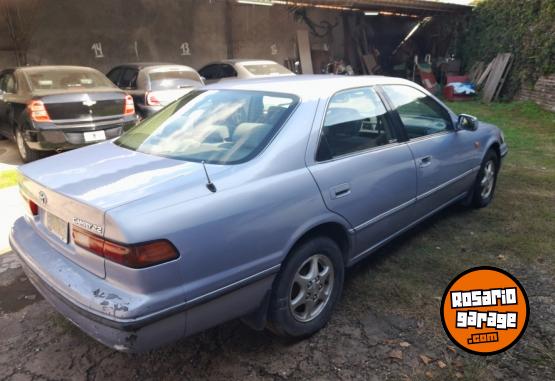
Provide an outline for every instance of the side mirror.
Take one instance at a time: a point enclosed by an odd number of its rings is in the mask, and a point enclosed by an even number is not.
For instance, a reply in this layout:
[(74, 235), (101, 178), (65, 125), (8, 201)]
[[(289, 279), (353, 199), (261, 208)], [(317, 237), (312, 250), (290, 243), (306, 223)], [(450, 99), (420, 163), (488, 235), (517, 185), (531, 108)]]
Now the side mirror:
[(476, 117), (466, 114), (460, 114), (458, 117), (457, 125), (457, 129), (460, 130), (464, 130), (475, 131), (478, 127), (478, 120)]

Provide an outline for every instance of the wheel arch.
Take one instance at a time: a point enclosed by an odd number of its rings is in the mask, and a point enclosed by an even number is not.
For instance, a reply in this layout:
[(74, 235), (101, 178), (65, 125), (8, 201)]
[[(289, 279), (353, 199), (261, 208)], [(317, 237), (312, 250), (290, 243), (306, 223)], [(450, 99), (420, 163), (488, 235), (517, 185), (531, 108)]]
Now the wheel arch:
[(351, 232), (350, 226), (345, 222), (341, 221), (338, 219), (327, 219), (310, 225), (298, 232), (295, 237), (288, 246), (284, 260), (285, 261), (297, 247), (312, 238), (319, 236), (324, 236), (329, 238), (336, 242), (342, 253), (344, 264), (347, 265), (350, 254), (354, 246), (354, 236)]
[(485, 151), (484, 156), (485, 158), (485, 156), (489, 150), (493, 150), (496, 154), (497, 156), (498, 162), (500, 162), (501, 156), (500, 146), (499, 142), (495, 141), (490, 143)]

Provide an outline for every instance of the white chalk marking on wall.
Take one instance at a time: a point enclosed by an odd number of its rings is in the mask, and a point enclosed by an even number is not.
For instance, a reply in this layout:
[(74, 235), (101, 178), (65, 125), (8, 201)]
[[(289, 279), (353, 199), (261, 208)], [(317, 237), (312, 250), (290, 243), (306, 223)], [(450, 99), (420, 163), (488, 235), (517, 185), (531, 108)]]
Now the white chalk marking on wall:
[(191, 54), (190, 47), (188, 42), (183, 42), (180, 46), (181, 52), (181, 56), (190, 56)]
[(95, 57), (96, 58), (103, 58), (104, 56), (102, 51), (102, 47), (100, 42), (96, 42), (92, 44), (91, 49), (92, 50), (94, 51)]
[(138, 42), (136, 41), (134, 41), (134, 49), (136, 56), (137, 59), (139, 59), (138, 44)]
[(277, 55), (278, 53), (278, 47), (276, 43), (274, 43), (270, 46), (271, 54), (273, 55)]

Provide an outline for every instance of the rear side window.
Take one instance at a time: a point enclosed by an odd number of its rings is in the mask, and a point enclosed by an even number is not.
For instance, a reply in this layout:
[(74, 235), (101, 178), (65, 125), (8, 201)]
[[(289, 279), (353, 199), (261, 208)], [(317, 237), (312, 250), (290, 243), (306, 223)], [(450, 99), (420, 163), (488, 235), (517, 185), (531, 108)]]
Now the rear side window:
[(316, 159), (318, 161), (328, 160), (336, 157), (385, 145), (395, 141), (392, 131), (392, 127), (387, 115), (387, 112), (381, 100), (373, 88), (358, 88), (339, 92), (331, 98), (326, 113)]
[(412, 139), (452, 129), (452, 121), (447, 111), (431, 97), (413, 87), (401, 85), (386, 85), (382, 87), (386, 94), (393, 104), (400, 118), (409, 138)]

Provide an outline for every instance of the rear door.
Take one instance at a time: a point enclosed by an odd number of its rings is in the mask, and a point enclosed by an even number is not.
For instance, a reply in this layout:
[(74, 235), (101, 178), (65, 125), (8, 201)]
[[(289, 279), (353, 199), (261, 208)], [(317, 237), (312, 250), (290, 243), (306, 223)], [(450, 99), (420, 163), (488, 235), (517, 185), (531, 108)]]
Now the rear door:
[(407, 144), (400, 142), (392, 120), (377, 92), (371, 86), (340, 91), (332, 96), (323, 114), (320, 136), (314, 159), (308, 158), (309, 168), (319, 187), (326, 205), (331, 210), (343, 216), (351, 224), (357, 235), (357, 246), (355, 253), (364, 253), (411, 222), (411, 208), (416, 195), (416, 171), (414, 161)]
[(418, 177), (417, 194), (417, 210), (420, 215), (424, 215), (445, 204), (469, 190), (474, 179), (478, 168), (474, 168), (476, 147), (472, 132), (455, 130), (453, 119), (447, 109), (430, 96), (415, 88), (405, 85), (383, 85), (383, 90), (392, 105), (395, 109), (394, 116), (404, 129), (407, 141), (416, 163)]

